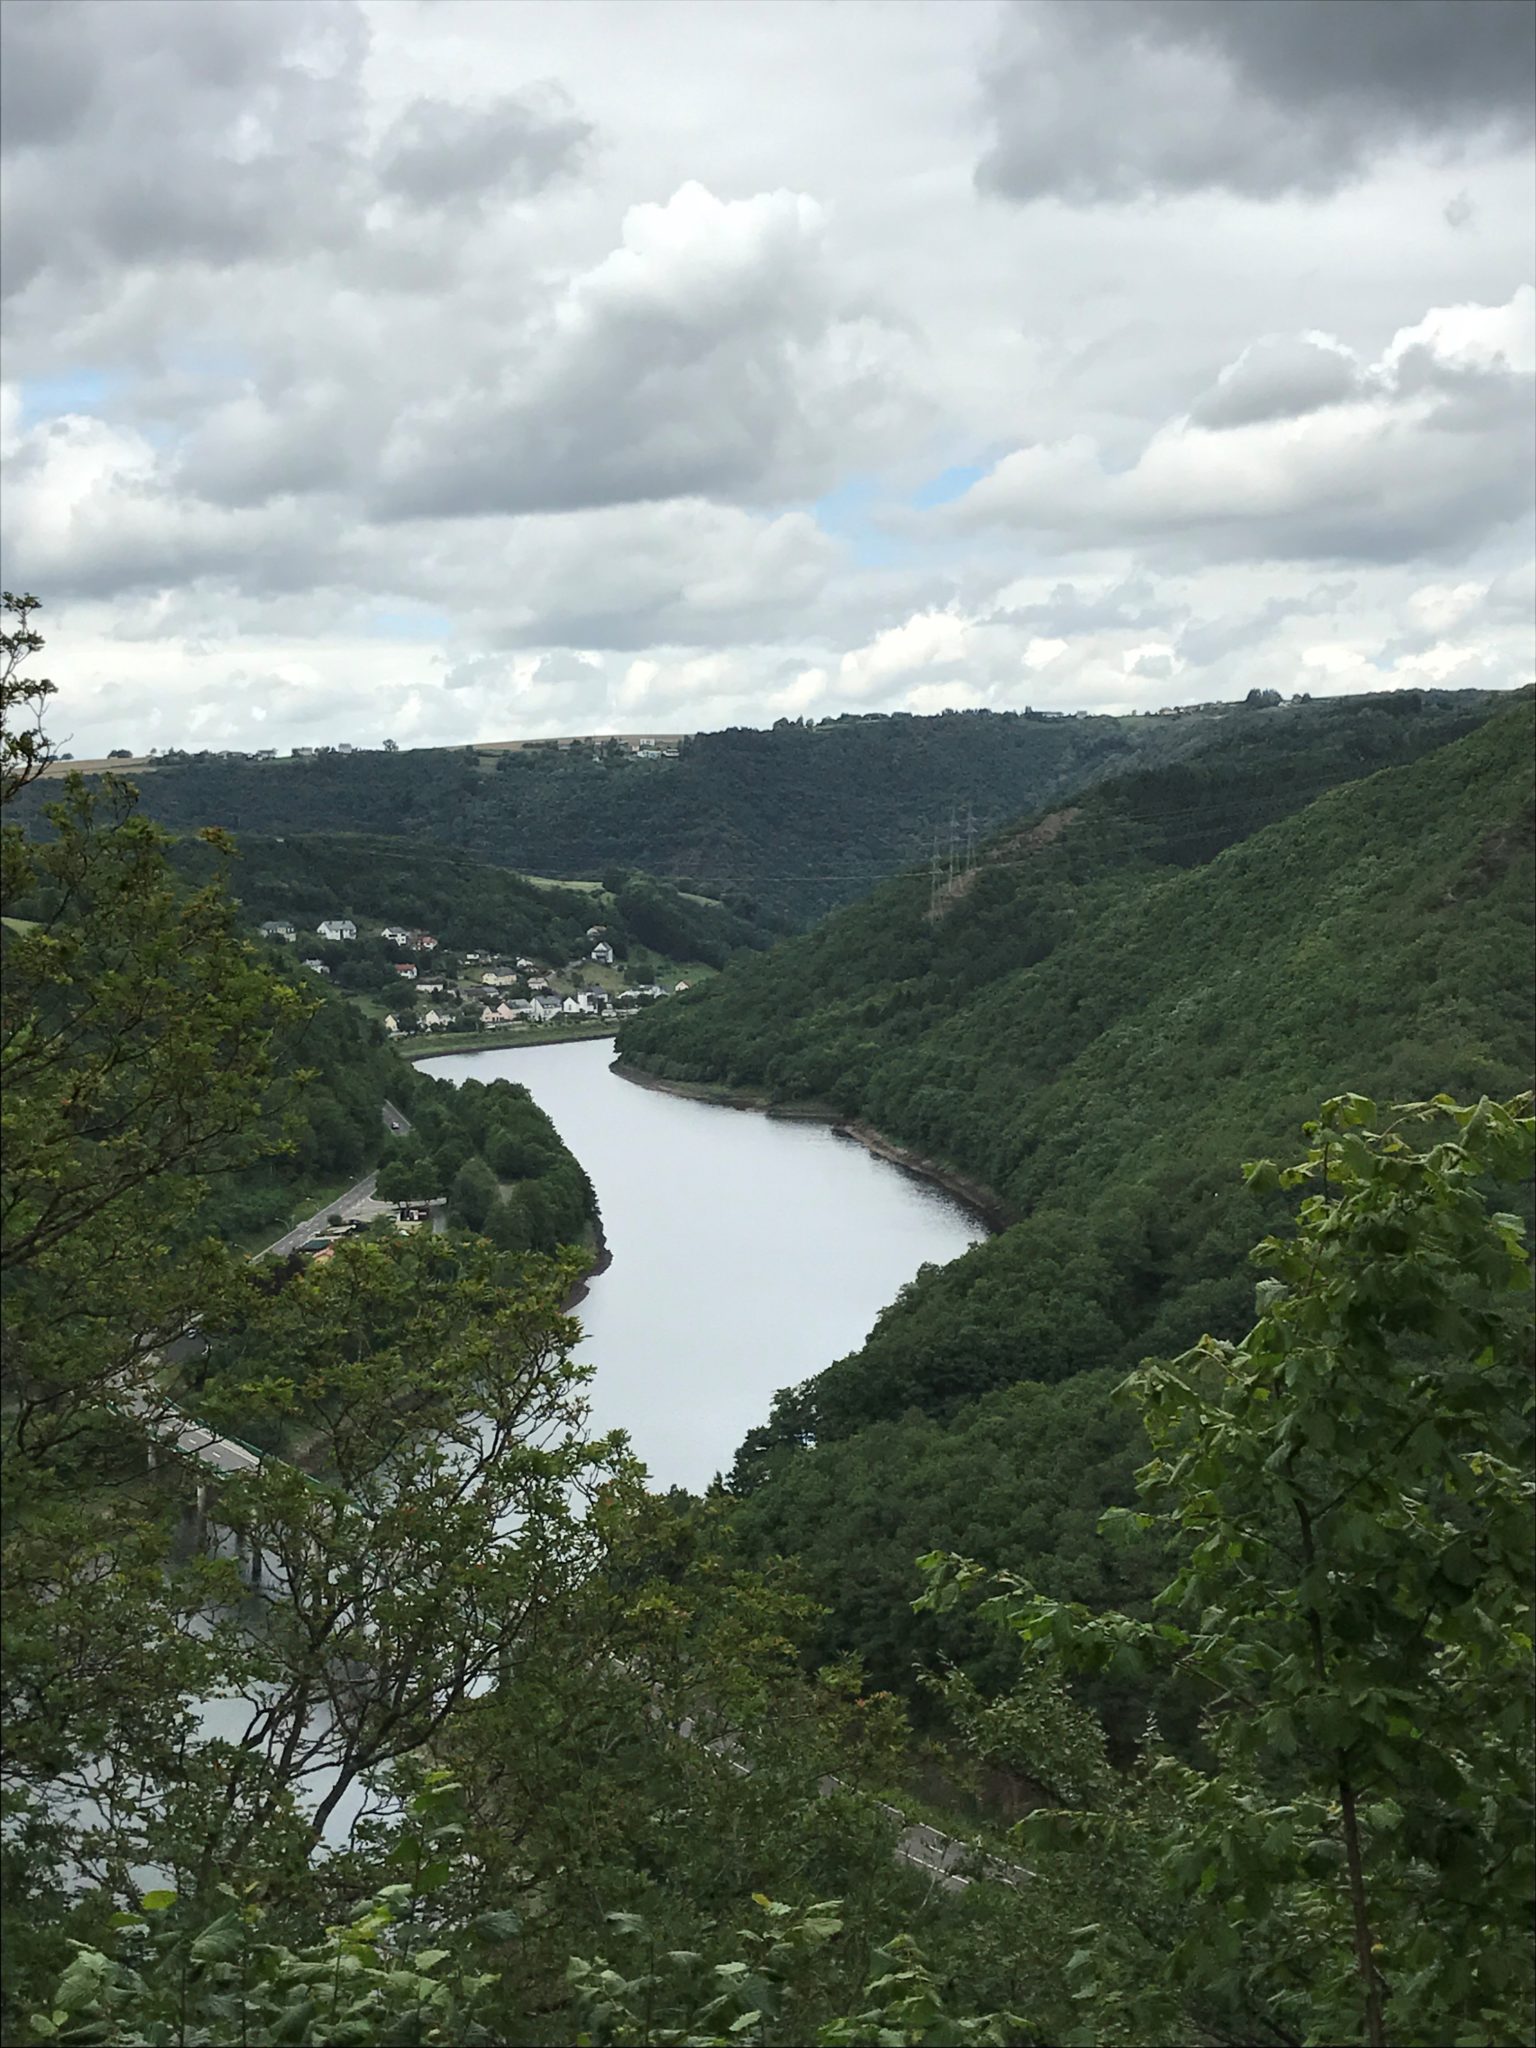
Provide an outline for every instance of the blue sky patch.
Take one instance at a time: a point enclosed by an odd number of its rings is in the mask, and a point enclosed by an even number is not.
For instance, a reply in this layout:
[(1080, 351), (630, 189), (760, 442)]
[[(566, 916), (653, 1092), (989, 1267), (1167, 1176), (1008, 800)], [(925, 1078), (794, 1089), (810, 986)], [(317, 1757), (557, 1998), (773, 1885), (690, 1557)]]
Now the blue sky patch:
[(446, 614), (424, 608), (376, 609), (367, 620), (367, 631), (378, 637), (402, 641), (433, 641), (447, 638), (453, 630), (452, 622)]
[(911, 503), (915, 508), (925, 509), (948, 503), (962, 496), (976, 482), (988, 472), (986, 465), (963, 463), (947, 467), (925, 482), (912, 494)]
[(93, 413), (99, 410), (116, 382), (100, 371), (79, 369), (52, 376), (20, 380), (19, 388), (22, 426), (31, 428), (42, 420), (66, 414)]

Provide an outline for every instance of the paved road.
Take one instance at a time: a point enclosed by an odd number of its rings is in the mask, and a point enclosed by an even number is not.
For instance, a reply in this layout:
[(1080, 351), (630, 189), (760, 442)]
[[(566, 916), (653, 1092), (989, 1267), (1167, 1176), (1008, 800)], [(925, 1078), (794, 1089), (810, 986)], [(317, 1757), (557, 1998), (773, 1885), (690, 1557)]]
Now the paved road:
[[(286, 1256), (324, 1229), (330, 1216), (338, 1213), (346, 1220), (350, 1220), (373, 1201), (377, 1173), (375, 1169), (339, 1196), (326, 1203), (302, 1222), (294, 1226), (257, 1256)], [(396, 1106), (386, 1100), (382, 1107), (382, 1120), (392, 1134), (403, 1135), (411, 1130), (410, 1123)]]

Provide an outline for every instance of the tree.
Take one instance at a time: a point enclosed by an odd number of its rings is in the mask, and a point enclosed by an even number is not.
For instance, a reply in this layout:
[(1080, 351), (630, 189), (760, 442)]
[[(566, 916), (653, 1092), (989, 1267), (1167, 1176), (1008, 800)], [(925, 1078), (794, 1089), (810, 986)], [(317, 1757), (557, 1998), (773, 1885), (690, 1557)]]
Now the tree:
[(475, 1231), (480, 1230), (498, 1197), (498, 1189), (495, 1175), (480, 1157), (472, 1157), (456, 1172), (449, 1191), (449, 1211), (451, 1219)]
[[(1129, 1383), (1155, 1452), (1139, 1479), (1147, 1511), (1120, 1526), (1165, 1529), (1181, 1559), (1157, 1624), (1086, 1613), (1009, 1582), (989, 1606), (1037, 1660), (1057, 1654), (1090, 1670), (1139, 1670), (1165, 1659), (1209, 1700), (1210, 1774), (1156, 1755), (1141, 1804), (1097, 1785), (1032, 1823), (1033, 1843), (1089, 1840), (1105, 1862), (1146, 1872), (1153, 1912), (1184, 1928), (1142, 2027), (1167, 2026), (1169, 2005), (1251, 2027), (1259, 2014), (1277, 2038), (1364, 2042), (1518, 2039), (1533, 1993), (1526, 1925), (1533, 1864), (1529, 1674), (1533, 1589), (1530, 1463), (1532, 1329), (1522, 1225), (1511, 1213), (1488, 1214), (1484, 1188), (1524, 1180), (1533, 1161), (1531, 1100), (1463, 1107), (1444, 1097), (1389, 1112), (1349, 1095), (1326, 1104), (1304, 1162), (1281, 1173), (1266, 1161), (1246, 1169), (1251, 1184), (1307, 1189), (1294, 1237), (1262, 1242), (1261, 1318), (1241, 1346), (1208, 1339), (1170, 1364), (1149, 1363)], [(1148, 1966), (1121, 1931), (1108, 1942), (1100, 1983)], [(932, 1600), (946, 1600), (968, 1572), (931, 1557)]]
[(32, 614), (40, 608), (40, 601), (32, 595), (4, 591), (0, 598), (5, 627), (0, 636), (0, 802), (8, 803), (50, 763), (54, 756), (40, 725), (47, 700), (56, 692), (51, 680), (22, 674), (25, 664), (45, 643), (32, 624)]
[(108, 751), (108, 759), (132, 759), (132, 750), (127, 748), (115, 748)]
[(382, 750), (387, 753), (394, 753), (398, 752), (398, 743), (391, 738), (385, 738), (382, 742)]

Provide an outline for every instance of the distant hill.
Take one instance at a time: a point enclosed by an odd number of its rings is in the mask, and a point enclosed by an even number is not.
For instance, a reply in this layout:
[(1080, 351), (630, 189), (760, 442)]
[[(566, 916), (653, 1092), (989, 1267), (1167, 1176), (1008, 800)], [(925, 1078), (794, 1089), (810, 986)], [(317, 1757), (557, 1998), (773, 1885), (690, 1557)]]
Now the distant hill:
[(861, 1650), (884, 1682), (899, 1683), (934, 1624), (907, 1616), (913, 1547), (949, 1546), (1011, 1563), (1080, 1598), (1119, 1597), (1113, 1557), (1091, 1535), (1097, 1509), (1127, 1483), (1136, 1448), (1109, 1398), (1116, 1377), (1146, 1354), (1170, 1355), (1209, 1331), (1237, 1337), (1252, 1319), (1251, 1245), (1289, 1211), (1240, 1184), (1240, 1160), (1299, 1149), (1299, 1125), (1326, 1095), (1352, 1089), (1384, 1099), (1513, 1094), (1532, 1083), (1533, 705), (1527, 693), (1472, 732), (1361, 779), (1303, 723), (1227, 731), (1189, 761), (1111, 781), (999, 834), (936, 904), (926, 876), (903, 880), (620, 1032), (620, 1056), (663, 1077), (755, 1087), (779, 1098), (815, 1098), (991, 1185), (1020, 1221), (949, 1266), (925, 1271), (883, 1315), (862, 1349), (783, 1397), (737, 1463), (764, 1544), (801, 1553), (833, 1615), (828, 1646)]
[(739, 728), (682, 739), (678, 758), (643, 758), (612, 745), (326, 753), (301, 761), (161, 757), (140, 783), (144, 810), (181, 832), (215, 824), (244, 836), (343, 833), (400, 837), (418, 852), (448, 846), (503, 867), (565, 878), (597, 876), (610, 867), (638, 868), (701, 890), (749, 918), (757, 907), (805, 924), (912, 862), (928, 866), (936, 844), (943, 864), (1007, 820), (1127, 767), (1182, 758), (1218, 732), (1261, 734), (1275, 721), (1319, 726), (1365, 773), (1446, 724), (1466, 726), (1487, 714), (1487, 697), (1473, 693), (1432, 692), (1277, 707), (1215, 706), (1183, 715), (1121, 718), (976, 712), (843, 718), (814, 725), (784, 720), (768, 731)]

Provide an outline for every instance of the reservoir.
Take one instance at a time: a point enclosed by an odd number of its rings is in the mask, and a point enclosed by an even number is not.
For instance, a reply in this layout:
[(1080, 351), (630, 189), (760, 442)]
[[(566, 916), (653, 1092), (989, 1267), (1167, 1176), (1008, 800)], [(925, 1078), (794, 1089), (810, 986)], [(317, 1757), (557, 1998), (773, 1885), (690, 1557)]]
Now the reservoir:
[(860, 1346), (880, 1312), (925, 1263), (944, 1264), (987, 1234), (984, 1224), (953, 1196), (817, 1123), (776, 1119), (645, 1089), (611, 1074), (612, 1042), (602, 1039), (456, 1054), (421, 1062), (423, 1071), (451, 1081), (509, 1079), (524, 1086), (553, 1122), (595, 1186), (611, 1261), (577, 1310), (585, 1332), (578, 1356), (596, 1369), (588, 1391), (595, 1431), (625, 1430), (658, 1490), (677, 1484), (698, 1492), (728, 1467), (747, 1432), (767, 1420), (772, 1397)]

